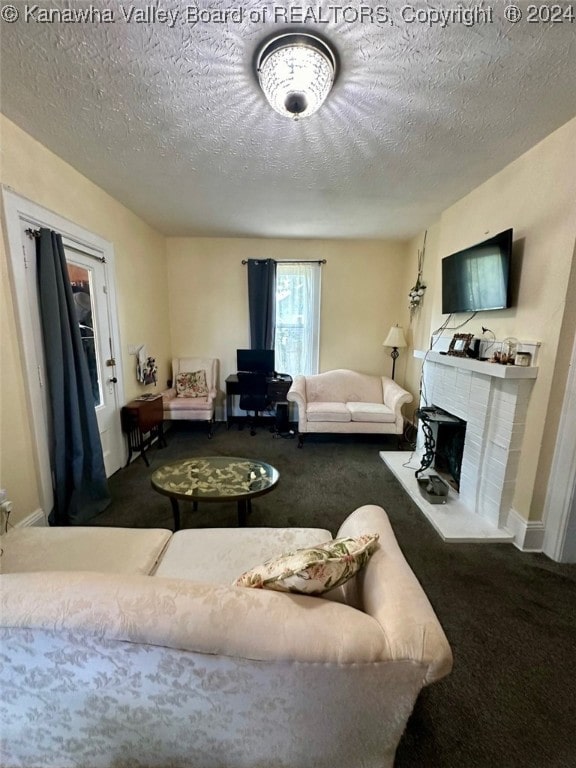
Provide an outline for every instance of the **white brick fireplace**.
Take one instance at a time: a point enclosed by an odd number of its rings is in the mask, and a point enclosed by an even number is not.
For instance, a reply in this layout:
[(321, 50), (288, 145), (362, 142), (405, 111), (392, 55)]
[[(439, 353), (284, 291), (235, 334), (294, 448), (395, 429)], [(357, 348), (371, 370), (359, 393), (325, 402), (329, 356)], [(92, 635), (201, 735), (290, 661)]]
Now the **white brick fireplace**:
[(381, 456), (444, 538), (462, 541), (479, 539), (510, 540), (511, 536), (505, 529), (511, 508), (520, 456), (529, 397), (538, 369), (534, 367), (507, 366), (431, 352), (414, 354), (423, 357), (423, 381), (421, 406), (435, 406), (467, 422), (462, 460), (459, 493), (451, 492), (446, 505), (433, 505), (422, 499), (413, 471), (420, 466), (420, 453), (423, 447), (423, 435), (419, 429), (418, 448), (406, 473), (406, 453), (388, 457), (388, 452), (382, 452)]

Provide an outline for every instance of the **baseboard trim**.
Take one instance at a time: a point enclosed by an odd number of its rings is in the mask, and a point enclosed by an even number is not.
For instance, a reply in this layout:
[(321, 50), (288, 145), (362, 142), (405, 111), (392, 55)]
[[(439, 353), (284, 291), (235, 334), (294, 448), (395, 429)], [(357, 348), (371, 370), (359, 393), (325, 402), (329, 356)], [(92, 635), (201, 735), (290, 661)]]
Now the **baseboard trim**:
[(44, 512), (41, 508), (39, 508), (14, 525), (15, 528), (28, 527), (34, 526), (35, 527), (47, 527), (47, 521), (46, 516)]
[(514, 509), (510, 509), (506, 525), (506, 529), (514, 536), (513, 543), (519, 550), (526, 552), (541, 552), (543, 549), (545, 530), (545, 524), (541, 521), (529, 521), (524, 518)]

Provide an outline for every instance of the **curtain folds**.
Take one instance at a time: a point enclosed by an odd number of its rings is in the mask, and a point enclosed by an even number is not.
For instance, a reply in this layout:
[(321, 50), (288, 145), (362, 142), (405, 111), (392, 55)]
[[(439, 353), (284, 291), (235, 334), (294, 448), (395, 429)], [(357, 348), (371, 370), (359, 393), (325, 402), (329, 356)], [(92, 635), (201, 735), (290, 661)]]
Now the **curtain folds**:
[(51, 441), (51, 458), (54, 492), (54, 506), (49, 516), (49, 525), (82, 525), (104, 510), (110, 502), (100, 437), (96, 416), (91, 382), (77, 319), (61, 235), (42, 227), (37, 243), (37, 267), (39, 304), (45, 361), (48, 381), (48, 401)]
[(273, 349), (275, 336), (275, 307), (276, 285), (276, 262), (272, 259), (259, 260), (249, 259), (247, 267), (248, 273), (248, 288), (251, 349)]

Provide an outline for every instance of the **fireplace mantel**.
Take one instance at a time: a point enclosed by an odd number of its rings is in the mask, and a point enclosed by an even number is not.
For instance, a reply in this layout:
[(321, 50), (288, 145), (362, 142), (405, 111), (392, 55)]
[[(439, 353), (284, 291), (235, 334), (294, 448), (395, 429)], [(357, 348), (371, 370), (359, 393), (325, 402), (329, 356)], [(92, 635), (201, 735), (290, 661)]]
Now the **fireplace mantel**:
[(488, 376), (505, 379), (536, 379), (538, 374), (538, 367), (528, 367), (509, 365), (504, 365), (474, 359), (439, 353), (432, 350), (428, 351), (414, 350), (414, 357), (436, 363), (461, 369)]

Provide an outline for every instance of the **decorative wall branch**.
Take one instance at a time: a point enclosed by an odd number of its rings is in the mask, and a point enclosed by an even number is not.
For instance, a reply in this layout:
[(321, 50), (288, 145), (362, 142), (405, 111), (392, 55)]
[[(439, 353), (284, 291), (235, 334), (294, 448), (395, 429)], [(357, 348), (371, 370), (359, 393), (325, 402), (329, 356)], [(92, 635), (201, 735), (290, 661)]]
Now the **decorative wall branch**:
[(417, 279), (414, 286), (411, 289), (409, 293), (409, 300), (410, 318), (412, 318), (417, 309), (421, 306), (426, 287), (422, 279), (423, 266), (425, 253), (427, 231), (425, 231), (422, 250), (418, 250), (418, 266)]

